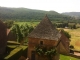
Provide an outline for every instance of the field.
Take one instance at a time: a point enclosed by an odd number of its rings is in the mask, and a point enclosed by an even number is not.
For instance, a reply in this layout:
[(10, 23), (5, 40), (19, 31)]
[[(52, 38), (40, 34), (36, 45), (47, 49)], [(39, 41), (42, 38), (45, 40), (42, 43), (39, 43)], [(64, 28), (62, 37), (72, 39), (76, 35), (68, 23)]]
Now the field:
[(27, 24), (31, 26), (36, 26), (36, 25), (40, 23), (38, 22), (15, 22), (15, 24), (17, 24), (22, 25)]
[(69, 33), (71, 36), (70, 40), (71, 40), (70, 44), (74, 46), (75, 50), (76, 50), (80, 51), (80, 28), (76, 29), (63, 29), (68, 32), (69, 32)]

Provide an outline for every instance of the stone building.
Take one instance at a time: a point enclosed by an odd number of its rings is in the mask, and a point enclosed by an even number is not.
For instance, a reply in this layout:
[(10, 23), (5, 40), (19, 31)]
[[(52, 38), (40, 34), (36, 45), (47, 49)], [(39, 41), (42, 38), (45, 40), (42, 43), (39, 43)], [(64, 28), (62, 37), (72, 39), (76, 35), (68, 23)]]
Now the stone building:
[(62, 30), (60, 32), (61, 34), (59, 46), (60, 46), (60, 53), (63, 54), (69, 54), (70, 50), (69, 48), (70, 42), (70, 41), (65, 35)]
[(1, 60), (1, 57), (2, 59), (4, 55), (6, 50), (7, 42), (7, 29), (5, 25), (1, 20), (0, 23), (0, 60)]
[(60, 49), (59, 51), (59, 46), (57, 46), (60, 40), (61, 35), (57, 29), (56, 29), (54, 25), (53, 27), (53, 25), (47, 16), (47, 14), (44, 18), (39, 24), (28, 36), (28, 58), (31, 60), (49, 60), (47, 57), (47, 55), (46, 57), (44, 53), (42, 56), (37, 54), (35, 48), (37, 46), (42, 46), (40, 47), (45, 46), (48, 50), (50, 47), (54, 47), (54, 50), (55, 48), (58, 54), (54, 55), (52, 58), (52, 60), (59, 60), (59, 53)]

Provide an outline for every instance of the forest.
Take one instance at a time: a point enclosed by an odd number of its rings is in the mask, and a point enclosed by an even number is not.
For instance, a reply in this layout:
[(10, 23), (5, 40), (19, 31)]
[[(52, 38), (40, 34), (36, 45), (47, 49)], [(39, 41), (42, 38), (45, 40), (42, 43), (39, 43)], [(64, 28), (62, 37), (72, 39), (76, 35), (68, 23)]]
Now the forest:
[(51, 21), (60, 22), (76, 22), (74, 21), (79, 22), (80, 22), (80, 19), (77, 19), (77, 20), (73, 17), (67, 15), (61, 14), (55, 11), (49, 11), (37, 10), (24, 8), (12, 8), (0, 7), (0, 20), (4, 21), (7, 20), (20, 21), (38, 21), (42, 20), (43, 17), (47, 14)]

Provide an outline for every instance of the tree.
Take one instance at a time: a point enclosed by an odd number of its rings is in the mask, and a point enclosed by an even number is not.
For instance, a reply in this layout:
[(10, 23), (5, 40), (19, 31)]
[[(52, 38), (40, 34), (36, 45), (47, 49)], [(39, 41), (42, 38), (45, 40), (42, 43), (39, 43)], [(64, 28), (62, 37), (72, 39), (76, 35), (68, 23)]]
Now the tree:
[(34, 29), (33, 25), (32, 27), (31, 25), (29, 28), (29, 33), (33, 31)]
[(74, 23), (73, 28), (74, 29), (76, 29), (76, 25)]
[(21, 34), (24, 36), (22, 37), (26, 37), (34, 28), (33, 26), (30, 26), (26, 24), (20, 26)]
[(76, 27), (77, 29), (76, 24), (69, 24), (69, 28), (74, 29), (76, 29)]
[(70, 45), (70, 49), (74, 49), (74, 46), (72, 45)]
[(18, 24), (14, 24), (11, 30), (12, 32), (16, 34), (17, 38), (17, 42), (21, 42), (21, 41), (23, 38), (22, 33), (21, 35), (20, 29)]
[(26, 23), (25, 25), (21, 25), (20, 28), (21, 34), (24, 36), (22, 37), (26, 37), (29, 33), (29, 27)]
[(34, 29), (33, 26), (28, 26), (30, 25), (24, 24), (19, 26), (18, 24), (14, 24), (12, 28), (11, 29), (12, 32), (16, 34), (17, 40), (17, 42), (21, 42), (26, 39), (26, 38), (30, 32)]
[(15, 21), (9, 20), (7, 21), (5, 21), (5, 23), (8, 29), (9, 27), (9, 30), (12, 26), (14, 22)]

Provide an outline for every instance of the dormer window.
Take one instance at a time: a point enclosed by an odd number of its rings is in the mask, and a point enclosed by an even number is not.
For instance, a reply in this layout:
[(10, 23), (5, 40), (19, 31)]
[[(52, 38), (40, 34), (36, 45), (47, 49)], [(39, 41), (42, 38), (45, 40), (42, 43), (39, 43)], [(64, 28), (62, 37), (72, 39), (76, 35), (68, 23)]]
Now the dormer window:
[(40, 41), (40, 45), (43, 45), (43, 41)]

